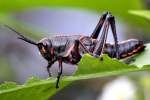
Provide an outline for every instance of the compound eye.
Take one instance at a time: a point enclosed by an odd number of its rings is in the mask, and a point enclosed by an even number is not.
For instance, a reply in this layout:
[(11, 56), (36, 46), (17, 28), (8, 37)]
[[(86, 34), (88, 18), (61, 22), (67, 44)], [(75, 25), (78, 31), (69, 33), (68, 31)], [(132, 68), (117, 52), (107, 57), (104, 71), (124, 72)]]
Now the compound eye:
[(38, 43), (38, 47), (42, 55), (46, 53), (46, 46), (43, 45), (43, 43)]
[(43, 46), (43, 43), (38, 43), (38, 47), (40, 50)]

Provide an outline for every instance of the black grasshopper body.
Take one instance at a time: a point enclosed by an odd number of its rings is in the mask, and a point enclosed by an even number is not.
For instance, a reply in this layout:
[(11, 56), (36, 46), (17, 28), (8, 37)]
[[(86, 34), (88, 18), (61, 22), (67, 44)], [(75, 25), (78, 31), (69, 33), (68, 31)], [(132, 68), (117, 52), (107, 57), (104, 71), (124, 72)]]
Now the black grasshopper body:
[[(113, 58), (122, 59), (131, 56), (144, 50), (145, 47), (143, 41), (142, 41), (135, 39), (130, 39), (125, 41), (119, 42), (118, 41), (116, 30), (115, 22), (115, 18), (109, 12), (105, 12), (100, 18), (100, 19), (96, 27), (91, 35), (91, 36), (74, 35), (68, 36), (60, 36), (62, 35), (47, 37), (42, 39), (38, 42), (35, 42), (25, 37), (18, 32), (11, 28), (12, 27), (6, 26), (15, 32), (20, 36), (19, 39), (21, 39), (29, 43), (37, 46), (41, 54), (48, 62), (47, 70), (49, 74), (50, 77), (51, 75), (49, 69), (54, 63), (54, 62), (58, 61), (59, 65), (59, 67), (57, 79), (56, 88), (58, 88), (58, 85), (60, 77), (62, 74), (62, 68), (63, 68), (62, 64), (63, 62), (69, 64), (77, 64), (80, 60), (81, 59), (83, 54), (87, 53), (95, 57), (98, 57), (102, 55), (100, 54), (109, 54), (107, 55)], [(113, 36), (114, 38), (114, 44), (106, 43), (108, 32), (109, 27), (111, 27)], [(99, 34), (101, 31), (101, 35), (99, 39), (98, 40)], [(103, 26), (103, 30), (102, 28)]]
[[(62, 61), (69, 64), (77, 64), (80, 60), (83, 54), (88, 53), (88, 51), (91, 55), (95, 55), (91, 53), (93, 52), (96, 45), (98, 41), (87, 36), (77, 35), (72, 35), (70, 36), (55, 36), (47, 38), (45, 38), (39, 41), (38, 44), (40, 44), (40, 43), (45, 45), (45, 48), (43, 49), (41, 49), (40, 45), (39, 48), (40, 52), (44, 58), (52, 64), (56, 61), (57, 61), (59, 57), (61, 57), (63, 58)], [(135, 54), (140, 52), (144, 50), (145, 47), (143, 41), (142, 41), (135, 39), (128, 39), (128, 40), (120, 42), (118, 42), (119, 50), (119, 59), (121, 59), (132, 56)], [(102, 53), (102, 54), (106, 54), (110, 57), (113, 58), (117, 58), (116, 53), (116, 49), (114, 44), (106, 43), (104, 46)], [(78, 41), (81, 41), (83, 45), (84, 45), (86, 49), (87, 47), (87, 51), (82, 48), (82, 47)], [(77, 46), (77, 50), (76, 48)]]
[(79, 35), (75, 35), (73, 36), (54, 36), (46, 38), (43, 39), (38, 42), (38, 44), (42, 44), (39, 47), (40, 52), (43, 57), (48, 61), (49, 61), (50, 64), (52, 64), (60, 58), (61, 58), (63, 62), (71, 64), (77, 64), (77, 62), (81, 59), (81, 55), (80, 55), (79, 51), (75, 49), (77, 47), (78, 50), (79, 45), (79, 42), (78, 41), (80, 37)]

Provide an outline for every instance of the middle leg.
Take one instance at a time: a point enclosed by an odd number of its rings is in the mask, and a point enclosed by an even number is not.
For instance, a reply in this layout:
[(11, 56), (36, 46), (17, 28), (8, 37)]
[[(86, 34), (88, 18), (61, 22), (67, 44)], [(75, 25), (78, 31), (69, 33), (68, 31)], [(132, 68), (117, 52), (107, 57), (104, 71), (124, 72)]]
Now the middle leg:
[(56, 84), (56, 88), (59, 88), (59, 81), (62, 74), (62, 69), (63, 71), (62, 67), (63, 69), (62, 62), (62, 58), (61, 56), (58, 60), (59, 65), (59, 69), (57, 79)]
[(50, 68), (52, 64), (49, 62), (48, 61), (47, 70), (49, 77), (51, 77), (51, 75)]

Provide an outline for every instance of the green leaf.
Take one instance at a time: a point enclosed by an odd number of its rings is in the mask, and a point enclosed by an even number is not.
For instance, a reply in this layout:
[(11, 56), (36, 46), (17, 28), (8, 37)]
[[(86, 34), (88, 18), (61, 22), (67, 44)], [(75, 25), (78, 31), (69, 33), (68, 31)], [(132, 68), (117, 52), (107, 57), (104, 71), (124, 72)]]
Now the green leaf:
[(38, 78), (34, 76), (32, 77), (25, 82), (25, 85), (30, 85), (37, 82), (41, 82), (42, 81)]
[[(143, 2), (140, 0), (125, 0), (127, 1), (114, 0), (112, 1), (108, 0), (102, 1), (104, 0), (75, 0), (77, 1), (69, 0), (38, 0), (39, 1), (35, 0), (14, 0), (12, 1), (8, 0), (2, 1), (4, 0), (0, 0), (0, 12), (13, 12), (22, 10), (31, 8), (40, 7), (71, 7), (84, 8), (98, 11), (102, 11), (106, 10), (119, 12), (126, 13), (128, 12), (124, 12), (122, 11), (126, 11), (130, 9), (139, 9), (143, 8)], [(116, 5), (118, 6), (113, 6)], [(128, 6), (125, 6), (126, 5)]]
[(35, 26), (35, 28), (27, 28), (33, 26), (26, 25), (18, 20), (14, 19), (14, 16), (10, 15), (13, 13), (20, 12), (29, 11), (33, 9), (51, 8), (62, 9), (62, 8), (69, 9), (78, 9), (78, 10), (82, 9), (96, 12), (101, 13), (105, 11), (108, 11), (112, 13), (116, 18), (117, 19), (119, 18), (125, 20), (126, 24), (131, 24), (133, 28), (131, 29), (137, 28), (137, 25), (139, 29), (143, 27), (143, 31), (150, 31), (149, 24), (150, 23), (141, 18), (138, 18), (128, 13), (129, 10), (142, 10), (144, 7), (144, 2), (141, 0), (123, 0), (125, 1), (117, 0), (112, 0), (114, 1), (106, 0), (78, 0), (74, 1), (70, 0), (31, 0), (12, 0), (14, 1), (8, 0), (0, 0), (0, 20), (1, 24), (6, 24), (14, 27), (17, 29), (19, 28), (25, 35), (31, 37), (35, 39), (39, 39), (45, 34), (37, 34), (38, 30)]
[[(69, 0), (32, 0), (12, 0), (14, 1), (8, 0), (0, 0), (0, 16), (2, 15), (2, 16), (5, 15), (5, 18), (4, 16), (2, 20), (1, 17), (0, 17), (0, 21), (4, 23), (13, 24), (15, 27), (14, 23), (10, 23), (12, 22), (9, 20), (13, 20), (13, 15), (11, 19), (10, 17), (10, 13), (22, 11), (29, 11), (33, 9), (50, 8), (63, 8), (67, 9), (74, 8), (79, 10), (82, 9), (90, 11), (92, 11), (96, 12), (101, 13), (105, 11), (107, 11), (111, 12), (114, 16), (118, 16), (122, 19), (126, 20), (126, 22), (131, 23), (138, 26), (145, 28), (148, 30), (149, 30), (149, 26), (148, 28), (149, 23), (148, 23), (142, 19), (138, 18), (135, 17), (129, 14), (128, 13), (129, 10), (142, 10), (144, 7), (144, 2), (141, 0), (112, 0), (114, 1), (108, 0), (75, 0), (77, 1)], [(16, 26), (23, 26), (23, 23), (20, 23), (20, 24)], [(3, 21), (4, 20), (6, 21)]]
[[(136, 15), (132, 17), (137, 18), (137, 19), (144, 19), (145, 20), (144, 22), (145, 22), (145, 25), (144, 24), (141, 24), (141, 27), (149, 29), (150, 23), (149, 20), (150, 20), (150, 10), (129, 10), (129, 12), (131, 15)], [(145, 19), (147, 19), (146, 21)], [(144, 27), (142, 25), (144, 25)], [(139, 17), (138, 16), (139, 16)], [(141, 17), (141, 18), (140, 18)], [(148, 20), (148, 21), (147, 21)], [(149, 35), (148, 36), (149, 36)]]
[(150, 11), (148, 10), (146, 10), (134, 11), (135, 10), (131, 11), (133, 10), (129, 11), (129, 13), (142, 17), (146, 18), (146, 19), (150, 20)]
[[(58, 89), (55, 88), (56, 79), (51, 78), (46, 80), (41, 80), (35, 77), (30, 78), (24, 85), (16, 85), (16, 83), (8, 82), (5, 83), (0, 85), (0, 96), (1, 100), (9, 100), (7, 99), (16, 100), (29, 100), (27, 99), (34, 100), (43, 100), (47, 99), (55, 94), (63, 88), (72, 82), (76, 80), (79, 80), (88, 79), (101, 77), (108, 76), (123, 74), (130, 72), (137, 71), (146, 71), (150, 70), (150, 62), (146, 59), (150, 59), (150, 44), (147, 44), (146, 47), (145, 51), (136, 56), (135, 59), (134, 63), (131, 64), (133, 65), (128, 65), (122, 62), (123, 61), (119, 61), (116, 59), (112, 59), (107, 56), (108, 55), (103, 55), (99, 58), (95, 58), (87, 54), (85, 55), (84, 56), (79, 63), (78, 70), (75, 75), (68, 77), (63, 77), (60, 82), (60, 88)], [(147, 60), (146, 64), (145, 64), (142, 62), (146, 60)], [(139, 66), (140, 64), (141, 62), (143, 66)], [(138, 65), (139, 67), (135, 66)]]
[(147, 58), (150, 58), (150, 49), (149, 51), (150, 45), (148, 44), (147, 44), (144, 52), (142, 52), (134, 56), (133, 59), (134, 59), (137, 61), (130, 63), (139, 67), (141, 67), (145, 65), (150, 65), (150, 60)]
[(4, 82), (4, 83), (0, 85), (0, 91), (7, 90), (7, 89), (16, 88), (17, 86), (18, 85), (14, 82)]

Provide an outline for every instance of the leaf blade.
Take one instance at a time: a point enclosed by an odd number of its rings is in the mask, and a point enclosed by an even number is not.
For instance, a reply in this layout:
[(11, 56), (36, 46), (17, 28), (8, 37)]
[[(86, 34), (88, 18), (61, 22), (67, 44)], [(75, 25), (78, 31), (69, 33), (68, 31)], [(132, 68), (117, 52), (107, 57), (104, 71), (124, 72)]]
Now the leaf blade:
[[(36, 100), (40, 100), (47, 99), (52, 96), (66, 86), (72, 82), (78, 80), (88, 79), (101, 77), (108, 76), (124, 74), (129, 72), (140, 71), (145, 71), (150, 70), (150, 61), (148, 65), (144, 65), (144, 66), (140, 68), (135, 65), (129, 65), (125, 64), (122, 62), (115, 59), (112, 59), (107, 56), (108, 55), (103, 55), (103, 61), (102, 61), (98, 58), (94, 58), (91, 56), (86, 54), (81, 60), (79, 64), (79, 68), (75, 75), (74, 76), (66, 77), (62, 78), (60, 84), (60, 88), (58, 89), (55, 88), (55, 84), (56, 80), (51, 78), (52, 79), (44, 80), (40, 80), (36, 78), (31, 78), (26, 84), (22, 85), (17, 85), (17, 87), (12, 88), (4, 90), (0, 90), (0, 96), (1, 100), (6, 100), (10, 98), (12, 99), (10, 100), (18, 100), (23, 98), (24, 100), (29, 99)], [(149, 52), (150, 50), (150, 44), (147, 44), (147, 48)], [(143, 52), (143, 56), (139, 56), (139, 57), (143, 57), (145, 55)], [(149, 58), (145, 58), (148, 59), (150, 58), (150, 56), (146, 56), (149, 57)]]
[(132, 10), (130, 11), (129, 12), (129, 13), (135, 15), (146, 18), (146, 19), (150, 20), (150, 11), (148, 10), (138, 10), (140, 11), (136, 10), (138, 11), (134, 10), (136, 11)]

